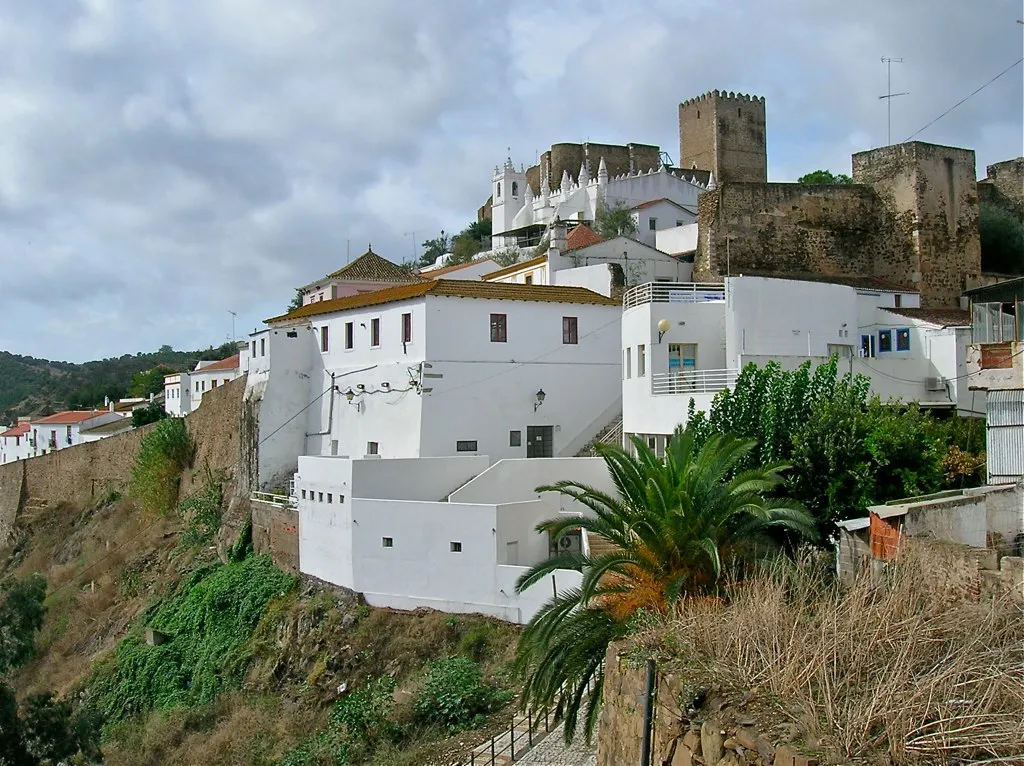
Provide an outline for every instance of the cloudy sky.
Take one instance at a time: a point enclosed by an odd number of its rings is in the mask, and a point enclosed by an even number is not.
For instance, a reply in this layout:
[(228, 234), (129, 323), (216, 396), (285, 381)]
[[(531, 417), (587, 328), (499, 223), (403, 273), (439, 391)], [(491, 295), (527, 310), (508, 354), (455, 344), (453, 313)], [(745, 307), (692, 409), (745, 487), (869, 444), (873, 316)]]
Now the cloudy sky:
[[(375, 251), (399, 261), (412, 254), (413, 239), (462, 228), (488, 196), (491, 171), (510, 147), (513, 161), (530, 164), (550, 143), (581, 140), (658, 143), (677, 160), (677, 102), (713, 88), (761, 94), (767, 98), (770, 179), (783, 182), (822, 166), (849, 173), (849, 153), (886, 143), (884, 54), (905, 59), (893, 68), (893, 91), (910, 91), (893, 104), (893, 139), (901, 141), (1021, 57), (1024, 12), (1018, 0), (732, 0), (558, 0), (287, 0), (0, 0), (0, 350), (77, 362), (171, 345), (185, 349), (220, 343), (232, 333), (230, 310), (237, 311), (239, 337), (286, 306), (295, 287), (342, 265), (372, 242)], [(976, 148), (978, 167), (1022, 154), (1022, 70), (1019, 66), (920, 135), (919, 139)]]

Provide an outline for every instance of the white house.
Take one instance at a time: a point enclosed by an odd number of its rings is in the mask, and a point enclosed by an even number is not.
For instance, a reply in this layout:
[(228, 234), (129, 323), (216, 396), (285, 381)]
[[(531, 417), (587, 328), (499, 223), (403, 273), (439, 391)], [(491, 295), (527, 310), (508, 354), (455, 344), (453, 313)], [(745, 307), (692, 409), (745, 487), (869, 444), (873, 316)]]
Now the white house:
[(701, 172), (662, 168), (610, 177), (603, 157), (594, 176), (584, 163), (575, 179), (565, 170), (558, 189), (550, 189), (553, 180), (542, 174), (539, 193), (535, 195), (523, 168), (517, 170), (509, 159), (492, 175), (492, 248), (499, 249), (503, 247), (535, 245), (547, 227), (556, 220), (593, 223), (601, 205), (628, 208), (639, 225), (638, 230), (647, 244), (655, 245), (655, 231), (695, 223), (698, 197), (701, 192), (716, 188), (713, 174), (704, 186), (699, 179)]
[(32, 448), (30, 442), (30, 425), (28, 421), (22, 422), (0, 433), (0, 464), (12, 462), (32, 456)]
[(120, 422), (125, 418), (122, 414), (105, 410), (95, 410), (91, 411), (65, 411), (41, 418), (33, 418), (30, 422), (30, 442), (33, 456), (42, 455), (87, 442), (82, 436), (82, 431), (113, 422)]
[(164, 407), (169, 414), (176, 417), (185, 416), (199, 407), (205, 393), (234, 380), (244, 374), (240, 354), (236, 354), (223, 360), (217, 361), (199, 361), (193, 371), (170, 374), (164, 377)]
[(647, 282), (684, 282), (690, 280), (693, 262), (673, 257), (631, 237), (621, 236), (605, 240), (584, 224), (579, 224), (566, 234), (566, 224), (559, 222), (551, 226), (551, 239), (547, 253), (496, 271), (484, 276), (485, 281), (505, 283), (576, 286), (583, 287), (608, 296), (621, 293), (623, 288)]
[(394, 458), (484, 455), (492, 462), (505, 457), (547, 457), (575, 455), (620, 412), (619, 356), (619, 302), (582, 288), (488, 283), (480, 281), (433, 280), (305, 306), (268, 321), (269, 329), (251, 335), (247, 398), (260, 401), (260, 485), (284, 485), (299, 455), (382, 456)]
[(436, 264), (424, 268), (419, 271), (419, 277), (434, 279), (479, 280), (485, 275), (501, 268), (500, 264), (488, 256), (478, 257), (468, 262), (446, 266), (442, 260), (446, 256), (441, 256)]
[(361, 592), (370, 605), (402, 609), (431, 608), (448, 612), (485, 614), (519, 624), (527, 622), (554, 593), (579, 586), (581, 573), (562, 569), (518, 595), (514, 584), (529, 566), (543, 562), (557, 552), (588, 550), (589, 543), (583, 534), (570, 535), (557, 543), (535, 531), (538, 522), (566, 514), (582, 515), (587, 509), (556, 493), (537, 493), (534, 488), (564, 479), (577, 480), (609, 492), (613, 488), (604, 461), (594, 458), (502, 460), (490, 466), (486, 456), (407, 459), (360, 459), (302, 456), (294, 483), (299, 519), (299, 565), (301, 572)]
[(731, 387), (743, 366), (774, 361), (792, 370), (808, 359), (817, 364), (838, 354), (842, 369), (870, 377), (873, 392), (886, 399), (920, 402), (922, 406), (945, 408), (971, 408), (964, 378), (968, 338), (967, 311), (919, 309), (919, 296), (914, 290), (867, 278), (801, 279), (755, 276), (726, 277), (724, 284), (647, 283), (625, 293), (622, 332), (623, 389), (623, 430), (626, 435), (639, 435), (658, 451), (677, 425), (685, 424), (691, 400), (697, 410), (706, 410), (717, 393)]
[(314, 282), (300, 288), (303, 294), (303, 305), (383, 289), (397, 285), (420, 281), (420, 278), (408, 270), (374, 253), (371, 246), (368, 251), (340, 269)]

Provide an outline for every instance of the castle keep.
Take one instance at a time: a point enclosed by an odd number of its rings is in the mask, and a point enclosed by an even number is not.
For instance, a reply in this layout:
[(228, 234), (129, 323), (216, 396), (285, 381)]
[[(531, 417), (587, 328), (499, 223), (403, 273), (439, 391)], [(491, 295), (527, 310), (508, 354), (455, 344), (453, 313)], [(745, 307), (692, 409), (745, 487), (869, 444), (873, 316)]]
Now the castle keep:
[(679, 104), (679, 167), (711, 171), (719, 182), (767, 182), (766, 122), (765, 103), (764, 97), (722, 92), (715, 90)]

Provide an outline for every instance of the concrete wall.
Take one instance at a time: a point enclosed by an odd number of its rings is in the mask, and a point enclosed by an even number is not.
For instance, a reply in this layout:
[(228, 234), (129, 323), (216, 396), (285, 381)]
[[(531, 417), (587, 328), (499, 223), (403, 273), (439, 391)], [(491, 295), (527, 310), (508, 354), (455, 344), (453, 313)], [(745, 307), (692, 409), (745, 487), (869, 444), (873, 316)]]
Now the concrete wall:
[(553, 251), (549, 253), (548, 270), (552, 274), (564, 269), (583, 267), (601, 263), (616, 264), (621, 268), (626, 286), (631, 286), (659, 280), (678, 282), (687, 281), (692, 270), (691, 264), (675, 259), (647, 245), (627, 237), (617, 237), (588, 247), (559, 254)]
[(550, 498), (554, 512), (583, 512), (584, 508), (564, 496), (553, 493), (536, 493), (535, 487), (549, 485), (561, 480), (577, 481), (607, 492), (614, 492), (614, 487), (604, 461), (599, 458), (552, 458), (548, 459), (505, 459), (493, 465), (450, 495), (451, 503), (487, 503), (502, 504), (523, 502), (544, 498)]

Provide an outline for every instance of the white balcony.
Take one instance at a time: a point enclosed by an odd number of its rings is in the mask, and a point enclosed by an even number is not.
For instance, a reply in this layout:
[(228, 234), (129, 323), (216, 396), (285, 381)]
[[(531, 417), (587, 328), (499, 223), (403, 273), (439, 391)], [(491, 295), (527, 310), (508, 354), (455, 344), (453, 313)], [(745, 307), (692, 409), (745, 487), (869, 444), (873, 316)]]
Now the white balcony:
[(651, 377), (651, 391), (653, 395), (679, 395), (712, 394), (734, 387), (739, 370), (735, 369), (719, 369), (715, 370), (698, 370), (683, 372), (655, 373)]
[(725, 290), (724, 285), (717, 283), (683, 283), (653, 282), (636, 286), (626, 291), (623, 295), (623, 308), (627, 309), (651, 303), (713, 303), (725, 301)]

